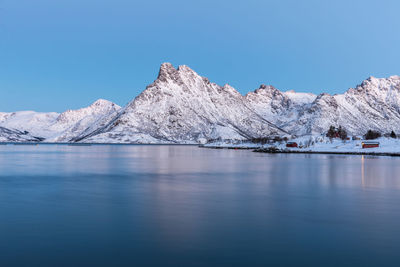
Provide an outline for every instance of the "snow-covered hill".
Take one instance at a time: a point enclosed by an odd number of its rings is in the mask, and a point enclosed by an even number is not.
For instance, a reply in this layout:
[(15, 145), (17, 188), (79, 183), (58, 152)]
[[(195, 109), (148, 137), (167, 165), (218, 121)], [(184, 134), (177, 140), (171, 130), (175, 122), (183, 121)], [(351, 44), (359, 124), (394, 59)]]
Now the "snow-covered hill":
[(121, 107), (107, 100), (99, 99), (88, 107), (75, 110), (69, 110), (62, 113), (58, 116), (54, 123), (51, 124), (49, 128), (53, 133), (52, 135), (47, 137), (46, 141), (51, 142), (68, 142), (89, 128), (95, 125), (101, 126), (101, 120), (106, 117), (113, 116), (117, 114)]
[(370, 129), (386, 133), (391, 131), (400, 132), (400, 76), (394, 76), (381, 79), (370, 77), (355, 88), (338, 95), (302, 93), (291, 91), (282, 92), (272, 86), (262, 85), (258, 89), (243, 96), (230, 85), (220, 86), (199, 75), (187, 66), (180, 66), (176, 69), (170, 63), (163, 63), (161, 67), (157, 79), (124, 108), (106, 100), (99, 100), (88, 107), (77, 110), (70, 110), (63, 113), (40, 113), (29, 111), (9, 113), (0, 113), (0, 125), (4, 140), (9, 133), (15, 140), (16, 133), (43, 138), (48, 142), (94, 142), (127, 143), (199, 143), (215, 139), (244, 139), (271, 136), (292, 136), (318, 135), (327, 131), (330, 125), (343, 126), (350, 134), (361, 135)]
[(53, 112), (47, 113), (29, 111), (18, 111), (20, 112), (4, 113), (0, 113), (0, 126), (5, 128), (12, 129), (19, 131), (27, 131), (33, 135), (42, 137), (46, 137), (54, 133), (48, 128), (57, 118), (61, 114)]
[(34, 136), (39, 137), (47, 142), (68, 142), (74, 137), (78, 135), (87, 128), (94, 124), (105, 116), (116, 114), (120, 108), (118, 105), (106, 100), (99, 99), (88, 107), (76, 110), (69, 110), (60, 114), (55, 112), (47, 113), (43, 113), (31, 111), (25, 111), (9, 113), (0, 113), (0, 126), (9, 131), (3, 131), (3, 136), (5, 140), (7, 132), (12, 135), (11, 139), (16, 141), (15, 134), (19, 132)]

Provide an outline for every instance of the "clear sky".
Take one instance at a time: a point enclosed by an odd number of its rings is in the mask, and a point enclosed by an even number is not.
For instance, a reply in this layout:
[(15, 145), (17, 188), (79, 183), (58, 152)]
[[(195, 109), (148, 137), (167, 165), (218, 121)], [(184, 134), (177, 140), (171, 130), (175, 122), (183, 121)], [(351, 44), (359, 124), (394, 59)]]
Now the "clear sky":
[(102, 97), (124, 106), (156, 78), (161, 62), (170, 62), (175, 65), (188, 65), (200, 74), (219, 84), (229, 83), (243, 94), (257, 88), (262, 83), (271, 84), (282, 90), (341, 93), (370, 76), (383, 77), (400, 74), (400, 1), (396, 0), (248, 0), (244, 1), (222, 0), (142, 0), (0, 0), (0, 111), (32, 110), (43, 111), (61, 111), (83, 107)]

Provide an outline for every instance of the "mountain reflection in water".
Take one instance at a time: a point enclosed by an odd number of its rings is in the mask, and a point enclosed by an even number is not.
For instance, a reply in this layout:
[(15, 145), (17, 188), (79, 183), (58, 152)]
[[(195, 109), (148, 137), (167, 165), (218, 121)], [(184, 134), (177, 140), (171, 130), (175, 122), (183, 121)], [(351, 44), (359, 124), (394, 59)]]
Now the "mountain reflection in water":
[(398, 224), (400, 220), (400, 158), (362, 156), (291, 154), (263, 154), (244, 151), (203, 149), (194, 146), (116, 145), (73, 146), (59, 145), (18, 146), (0, 146), (0, 237), (0, 266), (84, 266), (89, 265), (108, 266), (266, 266), (397, 266), (399, 259), (400, 236)]

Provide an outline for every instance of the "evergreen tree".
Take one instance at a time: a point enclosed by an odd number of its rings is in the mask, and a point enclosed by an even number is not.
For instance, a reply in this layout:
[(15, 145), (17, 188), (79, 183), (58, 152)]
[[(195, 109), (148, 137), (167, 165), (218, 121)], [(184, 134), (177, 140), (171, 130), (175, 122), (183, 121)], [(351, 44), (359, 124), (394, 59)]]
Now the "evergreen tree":
[(365, 139), (367, 140), (371, 140), (376, 139), (380, 137), (381, 137), (381, 133), (377, 132), (378, 131), (369, 130), (368, 131), (364, 136)]
[(338, 130), (338, 134), (339, 136), (342, 140), (346, 140), (348, 136), (346, 131), (343, 127), (342, 129), (342, 126), (339, 126)]
[(336, 136), (336, 129), (333, 125), (331, 126), (330, 127), (326, 135), (327, 137), (331, 138), (335, 138)]

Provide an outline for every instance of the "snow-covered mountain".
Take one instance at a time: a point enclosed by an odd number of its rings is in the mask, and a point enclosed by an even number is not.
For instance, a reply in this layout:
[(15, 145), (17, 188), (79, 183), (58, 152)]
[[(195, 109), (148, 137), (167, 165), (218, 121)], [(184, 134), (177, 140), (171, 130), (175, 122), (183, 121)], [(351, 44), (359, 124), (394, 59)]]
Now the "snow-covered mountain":
[[(9, 113), (0, 113), (0, 127), (7, 130), (3, 130), (4, 141), (8, 132), (13, 137), (9, 140), (17, 140), (14, 135), (17, 133), (26, 133), (23, 139), (24, 142), (27, 136), (34, 136), (39, 137), (47, 142), (68, 142), (74, 137), (78, 135), (87, 128), (94, 124), (105, 116), (109, 116), (117, 113), (120, 108), (118, 105), (106, 100), (99, 99), (88, 107), (76, 110), (69, 110), (60, 114), (55, 112), (45, 113), (30, 111), (25, 111)], [(31, 141), (35, 141), (31, 137)]]
[(124, 108), (105, 100), (99, 100), (88, 107), (77, 110), (70, 110), (63, 113), (39, 113), (30, 111), (10, 113), (0, 113), (0, 140), (24, 140), (38, 138), (50, 142), (94, 142), (127, 143), (191, 143), (204, 142), (211, 139), (245, 139), (257, 137), (294, 135), (299, 136), (320, 134), (326, 132), (330, 125), (343, 126), (350, 134), (363, 135), (369, 128), (384, 133), (392, 131), (400, 132), (400, 76), (394, 76), (381, 79), (370, 77), (355, 88), (351, 88), (343, 94), (331, 95), (325, 93), (318, 95), (290, 91), (282, 92), (272, 86), (262, 85), (258, 89), (243, 96), (230, 85), (220, 86), (199, 75), (187, 66), (180, 66), (176, 69), (170, 63), (163, 63), (161, 67), (157, 79)]
[(257, 113), (247, 105), (246, 98), (229, 85), (220, 86), (199, 75), (187, 66), (180, 66), (177, 70), (170, 63), (163, 63), (157, 79), (150, 85), (115, 117), (111, 119), (108, 118), (105, 126), (81, 136), (75, 140), (90, 142), (161, 142), (195, 143), (211, 139), (244, 139), (256, 137), (279, 135), (289, 135), (284, 131), (280, 129)]
[(298, 136), (320, 134), (326, 132), (331, 125), (344, 127), (350, 134), (359, 135), (363, 135), (370, 129), (379, 131), (383, 133), (387, 133), (393, 131), (400, 132), (400, 76), (392, 76), (388, 78), (379, 78), (370, 77), (355, 88), (351, 88), (343, 94), (330, 95), (325, 92), (317, 96), (312, 94), (302, 93), (295, 93), (292, 91), (282, 92), (271, 86), (262, 86), (254, 92), (246, 95), (247, 99), (254, 110), (260, 115), (282, 128), (286, 131)]
[(369, 129), (376, 130), (382, 133), (389, 133), (393, 130), (399, 133), (400, 129), (400, 76), (392, 76), (388, 78), (377, 78), (371, 77), (363, 82), (355, 88), (351, 88), (343, 94), (332, 95), (326, 94), (319, 95), (312, 104), (300, 112), (299, 121), (305, 123), (300, 126), (293, 122), (291, 127), (284, 127), (289, 131), (296, 132), (297, 135), (314, 134), (324, 132), (332, 125), (337, 126), (342, 125), (350, 134), (362, 135), (366, 133)]

